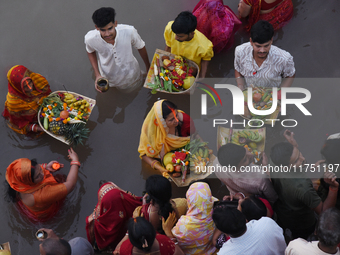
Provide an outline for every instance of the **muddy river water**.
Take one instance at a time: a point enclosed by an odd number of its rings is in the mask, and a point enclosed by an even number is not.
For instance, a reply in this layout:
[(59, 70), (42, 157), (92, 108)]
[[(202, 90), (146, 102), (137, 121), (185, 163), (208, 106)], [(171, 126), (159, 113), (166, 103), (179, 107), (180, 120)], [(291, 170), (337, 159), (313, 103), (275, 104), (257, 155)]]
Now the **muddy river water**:
[[(58, 235), (68, 240), (77, 236), (86, 237), (85, 226), (85, 219), (92, 211), (97, 201), (97, 193), (100, 180), (109, 180), (126, 189), (138, 194), (142, 193), (146, 178), (155, 172), (139, 160), (137, 148), (142, 124), (147, 113), (158, 98), (166, 98), (176, 103), (180, 109), (190, 112), (189, 96), (157, 94), (153, 96), (148, 89), (142, 88), (135, 94), (123, 94), (113, 89), (101, 94), (97, 93), (93, 85), (93, 73), (85, 51), (84, 36), (88, 31), (94, 28), (91, 18), (93, 11), (103, 6), (110, 6), (116, 9), (118, 23), (134, 25), (145, 42), (150, 60), (156, 48), (165, 49), (163, 30), (168, 21), (173, 20), (182, 10), (192, 10), (198, 1), (194, 0), (113, 0), (87, 1), (75, 0), (69, 1), (34, 0), (30, 1), (2, 1), (0, 12), (0, 29), (2, 36), (0, 42), (1, 57), (0, 62), (0, 105), (6, 101), (7, 85), (6, 74), (10, 67), (20, 64), (46, 77), (50, 84), (52, 90), (63, 90), (63, 85), (70, 90), (98, 100), (87, 125), (92, 130), (85, 144), (76, 148), (82, 165), (76, 189), (68, 197), (62, 210), (55, 219), (47, 223), (34, 225), (21, 216), (13, 205), (5, 200), (5, 189), (1, 187), (0, 204), (1, 223), (0, 243), (10, 241), (13, 254), (38, 254), (38, 242), (33, 235), (39, 227), (53, 228)], [(293, 129), (300, 147), (307, 160), (311, 162), (321, 158), (319, 151), (328, 134), (339, 132), (340, 112), (338, 100), (340, 93), (338, 86), (340, 75), (339, 27), (340, 19), (340, 1), (294, 0), (294, 16), (289, 24), (275, 34), (273, 44), (293, 54), (298, 86), (308, 88), (313, 96), (307, 107), (314, 115), (308, 118), (301, 115), (300, 111), (295, 108), (290, 114), (290, 118), (299, 118), (299, 125)], [(6, 167), (14, 160), (22, 157), (35, 158), (40, 162), (48, 162), (55, 159), (68, 166), (67, 150), (68, 146), (47, 135), (42, 136), (34, 140), (21, 136), (9, 129), (2, 118), (0, 124), (1, 156), (0, 165), (0, 182), (4, 183)], [(212, 60), (208, 68), (207, 77), (223, 80), (234, 77), (233, 60), (235, 46), (249, 40), (248, 34), (242, 28), (235, 35), (234, 48), (216, 55)], [(216, 129), (204, 127), (210, 121), (197, 114), (193, 114), (202, 138), (209, 141), (216, 155)], [(280, 135), (284, 129), (278, 125), (268, 133), (266, 151), (275, 143), (284, 139)], [(211, 179), (213, 195), (221, 199), (228, 191), (217, 179)], [(179, 188), (173, 185), (173, 196), (185, 196), (186, 188)], [(236, 12), (238, 0), (224, 0)], [(144, 70), (145, 68), (137, 52), (134, 53)], [(67, 166), (61, 173), (68, 173)]]

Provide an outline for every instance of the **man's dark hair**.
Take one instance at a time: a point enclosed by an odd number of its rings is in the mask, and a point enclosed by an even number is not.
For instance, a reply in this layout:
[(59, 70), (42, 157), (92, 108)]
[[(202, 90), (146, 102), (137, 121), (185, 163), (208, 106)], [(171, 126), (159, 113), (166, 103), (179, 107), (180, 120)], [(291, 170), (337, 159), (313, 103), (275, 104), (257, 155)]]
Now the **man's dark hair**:
[[(151, 249), (154, 242), (156, 236), (156, 232), (152, 224), (144, 218), (142, 217), (138, 217), (134, 219), (130, 218), (128, 222), (128, 229), (129, 239), (132, 245), (145, 252), (149, 252)], [(147, 247), (145, 247), (145, 244), (147, 244)]]
[(217, 154), (219, 162), (222, 166), (224, 166), (228, 167), (228, 165), (233, 166), (237, 166), (241, 161), (244, 157), (246, 153), (246, 149), (242, 146), (231, 143), (228, 143), (228, 144), (221, 146)]
[(69, 243), (66, 240), (62, 239), (46, 238), (42, 243), (42, 247), (47, 255), (71, 255), (71, 247)]
[(261, 44), (265, 43), (269, 41), (273, 38), (274, 32), (273, 26), (267, 21), (263, 20), (259, 20), (258, 22), (253, 25), (250, 31), (252, 41), (257, 43)]
[(233, 208), (223, 205), (219, 206), (215, 206), (212, 217), (217, 229), (218, 229), (224, 233), (229, 235), (232, 237), (238, 237), (242, 235), (246, 230), (247, 229), (246, 224), (246, 218), (244, 214), (235, 208)]
[(245, 216), (248, 222), (249, 221), (254, 220), (258, 220), (263, 217), (267, 215), (267, 209), (264, 203), (258, 198), (254, 196), (249, 196), (251, 197), (247, 197), (241, 204), (241, 208), (242, 212)]
[(319, 240), (321, 244), (327, 247), (332, 247), (337, 246), (340, 242), (340, 212), (338, 209), (334, 208), (330, 208), (325, 211), (321, 214), (317, 228), (317, 235)]
[(321, 150), (321, 154), (323, 155), (326, 160), (326, 163), (329, 164), (340, 164), (340, 139), (329, 139), (328, 141), (327, 139)]
[(287, 142), (282, 142), (275, 145), (271, 148), (270, 157), (274, 164), (278, 166), (280, 165), (285, 166), (289, 166), (290, 164), (290, 159), (292, 155), (294, 147), (293, 145)]
[(115, 17), (116, 13), (114, 9), (110, 7), (102, 7), (94, 12), (92, 16), (92, 19), (95, 25), (99, 28), (105, 27), (105, 26), (111, 22), (114, 23), (115, 21)]
[(172, 31), (176, 34), (188, 34), (195, 31), (195, 30), (197, 26), (197, 19), (192, 13), (188, 11), (184, 11), (179, 14), (174, 21), (171, 27)]

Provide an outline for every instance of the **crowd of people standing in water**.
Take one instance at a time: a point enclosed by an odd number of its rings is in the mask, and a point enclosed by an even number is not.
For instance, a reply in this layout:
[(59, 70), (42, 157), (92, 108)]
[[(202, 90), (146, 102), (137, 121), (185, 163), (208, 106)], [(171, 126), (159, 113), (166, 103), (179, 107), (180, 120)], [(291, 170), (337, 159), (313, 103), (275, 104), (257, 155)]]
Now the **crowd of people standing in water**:
[[(296, 254), (340, 254), (338, 246), (340, 242), (340, 216), (338, 198), (339, 181), (333, 173), (327, 172), (316, 191), (311, 180), (305, 175), (269, 175), (260, 171), (254, 171), (246, 176), (236, 173), (216, 173), (231, 193), (220, 201), (213, 196), (208, 183), (203, 180), (191, 183), (184, 198), (172, 198), (172, 187), (168, 179), (160, 175), (153, 175), (146, 179), (144, 196), (137, 196), (111, 182), (104, 182), (99, 189), (97, 205), (86, 219), (87, 239), (78, 237), (68, 242), (58, 236), (50, 229), (41, 229), (46, 235), (39, 246), (40, 254), (94, 254), (94, 250), (109, 251), (114, 254)], [(214, 55), (232, 45), (234, 33), (240, 28), (241, 22), (239, 18), (247, 18), (246, 30), (250, 31), (250, 42), (238, 46), (235, 51), (235, 75), (237, 86), (243, 89), (256, 81), (262, 87), (278, 87), (291, 86), (295, 73), (293, 58), (289, 53), (272, 45), (274, 32), (290, 20), (293, 13), (292, 0), (240, 0), (237, 15), (219, 0), (201, 0), (192, 12), (181, 12), (175, 20), (168, 23), (164, 32), (166, 50), (174, 54), (183, 56), (197, 63), (201, 71), (200, 76), (205, 77), (209, 62)], [(108, 79), (110, 85), (128, 93), (141, 87), (142, 75), (139, 65), (132, 52), (132, 46), (137, 49), (147, 69), (150, 64), (145, 44), (134, 27), (116, 23), (114, 9), (109, 7), (96, 10), (92, 17), (96, 29), (89, 31), (85, 37), (86, 50), (95, 75), (95, 87), (98, 91), (97, 80), (103, 77)], [(42, 163), (25, 158), (18, 159), (9, 164), (6, 173), (8, 195), (22, 213), (32, 221), (46, 222), (55, 216), (69, 193), (75, 188), (81, 163), (76, 152), (71, 147), (67, 152), (70, 160), (70, 169), (66, 178), (55, 173), (53, 165), (56, 161)], [(175, 104), (167, 100), (155, 101), (142, 126), (138, 151), (142, 160), (161, 173), (166, 171), (159, 160), (168, 152), (186, 145), (192, 137), (199, 137), (190, 116), (177, 108)], [(51, 93), (47, 79), (21, 65), (12, 67), (8, 72), (8, 92), (3, 115), (11, 129), (22, 135), (33, 133), (39, 134), (43, 132), (37, 122), (37, 113), (43, 99)], [(270, 158), (275, 165), (302, 167), (305, 161), (292, 132), (287, 129), (284, 134), (287, 142), (277, 144), (271, 148)], [(262, 169), (252, 163), (252, 154), (242, 146), (228, 143), (219, 149), (215, 165), (233, 166), (237, 169), (246, 166)], [(321, 150), (327, 164), (339, 164), (340, 134), (335, 134), (328, 138)], [(262, 164), (268, 164), (268, 158), (264, 153)], [(318, 161), (316, 166), (325, 162)]]

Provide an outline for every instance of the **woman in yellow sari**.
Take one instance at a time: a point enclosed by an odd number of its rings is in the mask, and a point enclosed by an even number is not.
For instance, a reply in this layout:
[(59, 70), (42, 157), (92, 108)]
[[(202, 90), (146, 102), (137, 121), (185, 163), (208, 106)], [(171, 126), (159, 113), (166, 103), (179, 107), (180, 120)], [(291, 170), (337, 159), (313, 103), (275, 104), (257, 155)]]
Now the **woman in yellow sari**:
[(190, 142), (190, 134), (192, 134), (196, 131), (190, 116), (182, 111), (178, 110), (176, 105), (169, 101), (165, 100), (160, 100), (155, 103), (145, 119), (142, 127), (138, 152), (140, 153), (140, 157), (146, 162), (151, 165), (151, 167), (162, 172), (167, 172), (165, 168), (161, 166), (159, 159), (163, 158), (166, 153), (170, 151), (184, 146)]
[(27, 134), (31, 132), (41, 132), (43, 131), (38, 124), (37, 116), (39, 109), (39, 107), (42, 103), (43, 99), (51, 93), (50, 87), (46, 79), (39, 74), (32, 72), (22, 65), (18, 65), (11, 68), (7, 73), (8, 85), (8, 92), (5, 104), (5, 109), (2, 114), (8, 122), (8, 126), (13, 130), (21, 134)]

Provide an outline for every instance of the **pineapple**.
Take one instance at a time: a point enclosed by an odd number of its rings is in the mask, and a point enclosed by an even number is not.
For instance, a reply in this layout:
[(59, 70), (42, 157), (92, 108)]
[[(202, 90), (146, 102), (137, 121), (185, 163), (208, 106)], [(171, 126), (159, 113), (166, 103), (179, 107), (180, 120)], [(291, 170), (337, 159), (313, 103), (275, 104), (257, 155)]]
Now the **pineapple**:
[(76, 146), (79, 144), (83, 144), (83, 139), (89, 138), (88, 137), (88, 133), (91, 131), (87, 128), (85, 128), (85, 123), (75, 123), (77, 124), (72, 124), (68, 125), (66, 132), (64, 134), (66, 140), (75, 146)]
[(53, 120), (53, 121), (49, 123), (49, 130), (53, 133), (57, 135), (62, 135), (66, 132), (67, 128), (67, 124), (65, 124), (61, 121), (59, 121)]

